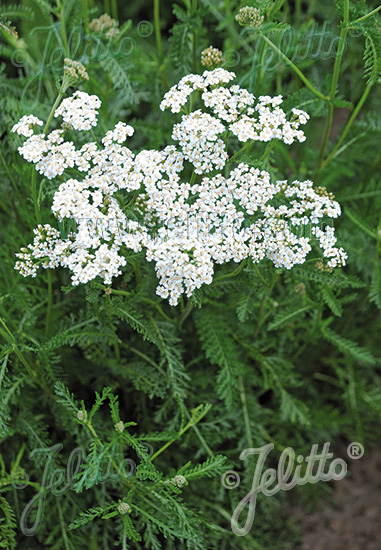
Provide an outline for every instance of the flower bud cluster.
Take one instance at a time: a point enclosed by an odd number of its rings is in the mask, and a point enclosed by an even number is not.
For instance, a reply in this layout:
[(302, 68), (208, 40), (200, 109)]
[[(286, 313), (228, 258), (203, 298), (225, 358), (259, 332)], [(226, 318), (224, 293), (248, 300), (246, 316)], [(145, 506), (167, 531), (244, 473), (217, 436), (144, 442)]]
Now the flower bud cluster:
[(257, 28), (261, 27), (264, 20), (264, 16), (261, 13), (259, 9), (250, 6), (246, 6), (241, 8), (235, 18), (237, 22), (244, 26), (248, 26)]
[(209, 69), (213, 69), (213, 68), (221, 66), (225, 60), (222, 51), (211, 46), (201, 51), (201, 65)]
[(99, 18), (93, 19), (90, 23), (89, 28), (91, 32), (98, 33), (104, 33), (107, 38), (111, 38), (119, 34), (118, 21), (114, 20), (107, 14), (102, 14)]
[(69, 58), (64, 58), (64, 81), (67, 80), (66, 85), (67, 87), (83, 80), (88, 81), (89, 79), (88, 73), (82, 63), (72, 60)]

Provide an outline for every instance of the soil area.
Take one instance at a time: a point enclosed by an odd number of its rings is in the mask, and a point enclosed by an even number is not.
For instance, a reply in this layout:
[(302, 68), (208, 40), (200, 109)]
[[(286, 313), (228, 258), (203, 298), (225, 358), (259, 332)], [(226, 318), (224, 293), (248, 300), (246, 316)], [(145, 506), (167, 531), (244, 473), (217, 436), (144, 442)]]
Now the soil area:
[[(301, 528), (303, 533), (302, 541), (296, 550), (381, 550), (381, 448), (375, 448), (357, 460), (350, 460), (347, 456), (348, 472), (344, 479), (333, 482), (332, 503), (312, 514), (307, 514), (299, 507), (293, 510), (292, 516)], [(345, 458), (344, 454), (340, 455)]]

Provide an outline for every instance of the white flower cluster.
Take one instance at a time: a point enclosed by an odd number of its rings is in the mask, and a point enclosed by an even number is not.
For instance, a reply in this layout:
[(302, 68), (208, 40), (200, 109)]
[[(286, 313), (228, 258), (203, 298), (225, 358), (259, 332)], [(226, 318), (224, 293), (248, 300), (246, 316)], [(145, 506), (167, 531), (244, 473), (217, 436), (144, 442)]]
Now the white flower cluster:
[[(254, 95), (237, 85), (229, 87), (215, 87), (219, 84), (229, 82), (235, 75), (223, 69), (217, 69), (213, 71), (205, 71), (202, 76), (198, 75), (188, 75), (166, 93), (160, 106), (162, 110), (169, 108), (174, 113), (180, 112), (181, 108), (186, 104), (191, 93), (196, 90), (202, 90), (202, 97), (205, 107), (209, 108), (218, 119), (229, 124), (220, 129), (218, 133), (231, 133), (242, 142), (250, 140), (267, 142), (273, 139), (278, 139), (289, 145), (297, 140), (301, 142), (305, 141), (305, 136), (300, 127), (308, 121), (309, 115), (302, 110), (292, 109), (292, 120), (287, 120), (286, 114), (280, 107), (283, 101), (282, 96), (259, 96), (256, 102)], [(193, 123), (193, 132), (208, 139), (208, 128), (200, 122), (198, 132)], [(180, 125), (178, 134), (186, 123), (186, 114)], [(210, 130), (213, 135), (214, 127), (218, 121), (216, 118), (216, 123), (212, 124)], [(192, 120), (197, 119), (197, 113), (192, 113)]]
[[(322, 221), (340, 216), (340, 206), (324, 188), (314, 188), (311, 181), (279, 181), (272, 183), (268, 172), (241, 163), (230, 166), (227, 141), (229, 131), (243, 141), (249, 139), (267, 141), (275, 137), (291, 144), (294, 138), (303, 140), (298, 126), (307, 122), (308, 114), (294, 108), (290, 122), (279, 106), (283, 98), (263, 96), (256, 101), (253, 95), (235, 85), (227, 89), (224, 85), (235, 77), (221, 68), (198, 75), (189, 75), (167, 93), (161, 106), (178, 113), (194, 90), (202, 90), (201, 98), (211, 114), (200, 109), (183, 115), (180, 122), (174, 125), (172, 137), (178, 145), (170, 145), (161, 150), (144, 150), (135, 156), (123, 143), (134, 132), (131, 127), (119, 121), (114, 129), (107, 132), (100, 147), (93, 141), (76, 150), (72, 142), (64, 142), (64, 130), (55, 130), (48, 135), (31, 135), (20, 149), (25, 159), (36, 164), (38, 170), (49, 177), (74, 167), (83, 174), (82, 178), (73, 173), (58, 188), (53, 198), (52, 211), (60, 221), (75, 220), (78, 227), (65, 238), (49, 225), (36, 228), (34, 242), (21, 252), (16, 267), (23, 275), (35, 276), (38, 264), (45, 268), (60, 266), (70, 268), (73, 284), (86, 283), (98, 276), (109, 286), (126, 264), (126, 250), (145, 251), (147, 260), (154, 262), (158, 280), (157, 294), (175, 306), (183, 294), (191, 296), (195, 289), (213, 281), (214, 265), (249, 258), (255, 263), (267, 258), (277, 267), (289, 269), (294, 265), (304, 263), (315, 241), (321, 247), (329, 269), (345, 264), (346, 254), (342, 248), (337, 248), (333, 227), (321, 228)], [(74, 127), (82, 128), (89, 119), (85, 108), (78, 107), (79, 95), (58, 109)], [(249, 137), (245, 133), (245, 124), (249, 127)], [(132, 215), (130, 205), (136, 200)], [(72, 114), (69, 108), (70, 102), (74, 105)], [(100, 101), (92, 100), (93, 107)]]
[(33, 135), (26, 140), (22, 146), (18, 148), (19, 153), (29, 162), (35, 163), (37, 171), (50, 179), (54, 178), (58, 175), (62, 175), (65, 169), (73, 167), (77, 158), (77, 154), (73, 143), (64, 141), (64, 131), (59, 129), (51, 132), (47, 138), (42, 134)]
[(173, 86), (164, 96), (164, 98), (160, 105), (160, 109), (164, 110), (168, 108), (174, 113), (178, 113), (187, 102), (190, 95), (197, 90), (206, 90), (210, 87), (228, 83), (235, 78), (235, 74), (226, 70), (221, 68), (218, 68), (212, 71), (207, 70), (201, 75), (190, 74), (182, 78), (177, 85)]
[(107, 146), (114, 142), (121, 144), (125, 142), (127, 138), (132, 136), (134, 132), (134, 128), (122, 122), (118, 122), (114, 129), (107, 132), (105, 136), (102, 140), (103, 145)]
[(19, 122), (15, 124), (12, 128), (12, 132), (14, 132), (25, 137), (29, 137), (33, 135), (34, 131), (33, 132), (33, 127), (37, 125), (42, 126), (43, 122), (39, 119), (33, 115), (26, 115), (21, 118)]
[(255, 107), (249, 107), (246, 114), (230, 125), (231, 132), (242, 142), (253, 140), (267, 142), (273, 139), (278, 139), (287, 144), (291, 144), (296, 140), (302, 142), (306, 139), (303, 131), (299, 129), (300, 125), (306, 123), (310, 116), (303, 111), (294, 109), (292, 120), (288, 121), (285, 112), (279, 106), (283, 101), (282, 96), (271, 97), (269, 96), (260, 96)]
[(92, 127), (97, 125), (97, 116), (101, 103), (100, 99), (94, 95), (91, 96), (84, 92), (76, 91), (72, 97), (64, 99), (61, 104), (56, 110), (54, 115), (55, 117), (62, 116), (64, 121), (72, 126), (76, 130), (90, 130)]
[(219, 120), (212, 116), (199, 110), (183, 116), (181, 123), (175, 125), (173, 130), (172, 137), (175, 141), (178, 141), (185, 158), (190, 161), (195, 168), (195, 173), (200, 174), (214, 170), (223, 168), (228, 158), (225, 148), (225, 144), (223, 140), (218, 137), (225, 131), (225, 127)]

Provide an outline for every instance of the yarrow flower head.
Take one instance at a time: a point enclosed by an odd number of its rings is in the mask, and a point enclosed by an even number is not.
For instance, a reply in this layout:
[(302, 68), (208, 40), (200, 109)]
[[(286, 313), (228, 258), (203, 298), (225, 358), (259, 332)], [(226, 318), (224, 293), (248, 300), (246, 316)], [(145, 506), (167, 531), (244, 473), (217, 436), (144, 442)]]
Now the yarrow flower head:
[(42, 121), (33, 115), (24, 115), (20, 120), (20, 121), (13, 126), (11, 131), (16, 133), (19, 135), (26, 137), (31, 137), (34, 132), (33, 130), (35, 126), (43, 126), (43, 121)]
[(90, 95), (85, 92), (77, 91), (70, 97), (63, 100), (61, 104), (56, 110), (54, 114), (54, 117), (62, 116), (64, 121), (72, 126), (76, 130), (90, 130), (92, 127), (97, 125), (97, 116), (99, 107), (101, 106), (101, 102), (98, 97), (94, 95)]
[[(83, 284), (98, 278), (109, 288), (115, 278), (122, 273), (127, 263), (126, 254), (144, 252), (148, 262), (153, 262), (158, 280), (156, 294), (175, 306), (184, 294), (189, 297), (202, 286), (212, 283), (216, 266), (223, 263), (249, 261), (257, 263), (267, 258), (276, 268), (288, 269), (304, 263), (315, 246), (322, 250), (321, 266), (329, 270), (344, 265), (347, 255), (337, 244), (334, 227), (320, 227), (323, 220), (340, 216), (340, 206), (325, 188), (314, 188), (312, 181), (272, 181), (269, 172), (236, 159), (240, 152), (228, 148), (228, 137), (234, 137), (234, 143), (281, 141), (286, 144), (306, 140), (301, 127), (310, 118), (306, 112), (295, 108), (288, 117), (282, 108), (283, 97), (256, 96), (235, 84), (229, 85), (236, 75), (220, 68), (199, 75), (189, 74), (166, 93), (160, 107), (175, 113), (185, 111), (173, 126), (172, 137), (174, 143), (159, 150), (144, 150), (136, 155), (123, 143), (133, 134), (133, 127), (119, 121), (98, 143), (88, 142), (77, 149), (72, 141), (65, 141), (65, 131), (61, 129), (45, 134), (29, 134), (29, 128), (35, 119), (21, 119), (14, 131), (28, 133), (27, 140), (18, 151), (46, 177), (64, 176), (53, 197), (52, 212), (59, 221), (72, 220), (77, 226), (66, 237), (49, 225), (38, 225), (32, 244), (17, 253), (16, 269), (24, 276), (35, 276), (39, 267), (52, 268), (60, 266), (70, 270), (73, 285)], [(97, 124), (96, 116), (101, 100), (77, 91), (72, 97), (65, 99), (55, 113), (76, 130), (88, 129)], [(192, 93), (197, 91), (199, 103), (194, 111), (184, 109)]]
[(263, 24), (264, 18), (259, 9), (249, 6), (245, 6), (239, 10), (239, 13), (235, 17), (238, 23), (244, 26), (248, 26), (258, 28)]
[(201, 51), (201, 65), (207, 67), (208, 69), (212, 69), (220, 66), (224, 63), (225, 59), (224, 59), (222, 51), (211, 46)]

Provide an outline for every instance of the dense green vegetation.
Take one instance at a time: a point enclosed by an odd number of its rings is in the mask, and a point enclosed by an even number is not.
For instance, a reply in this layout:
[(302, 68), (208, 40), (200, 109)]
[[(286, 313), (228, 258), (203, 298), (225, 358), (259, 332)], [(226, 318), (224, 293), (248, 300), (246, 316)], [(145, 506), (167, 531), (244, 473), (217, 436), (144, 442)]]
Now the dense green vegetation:
[[(0, 187), (0, 258), (0, 549), (98, 550), (107, 548), (280, 550), (296, 548), (299, 534), (287, 512), (288, 492), (270, 497), (259, 495), (254, 525), (246, 536), (237, 537), (231, 530), (231, 515), (241, 499), (251, 490), (255, 459), (239, 460), (244, 449), (275, 444), (265, 465), (275, 467), (286, 446), (307, 457), (313, 444), (359, 441), (368, 449), (380, 436), (381, 390), (379, 337), (381, 298), (381, 269), (380, 107), (381, 39), (378, 4), (371, 1), (261, 0), (244, 3), (226, 0), (128, 1), (27, 0), (0, 4)], [(136, 129), (127, 146), (135, 153), (145, 149), (161, 150), (174, 143), (170, 132), (180, 116), (158, 108), (166, 91), (188, 73), (202, 74), (201, 52), (211, 45), (224, 53), (223, 68), (236, 74), (235, 82), (256, 96), (283, 95), (285, 113), (301, 108), (312, 117), (304, 127), (306, 142), (293, 144), (253, 142), (239, 160), (269, 173), (272, 180), (313, 180), (315, 188), (325, 187), (341, 205), (342, 215), (333, 221), (338, 244), (349, 254), (345, 267), (330, 270), (315, 247), (305, 263), (288, 270), (269, 261), (216, 264), (212, 281), (173, 305), (156, 294), (157, 274), (143, 251), (126, 253), (127, 264), (109, 286), (101, 278), (73, 287), (68, 269), (41, 269), (35, 278), (23, 278), (15, 268), (15, 254), (32, 242), (35, 225), (48, 223), (66, 235), (73, 226), (57, 222), (50, 208), (58, 186), (73, 176), (70, 169), (52, 179), (42, 176), (17, 150), (25, 140), (11, 130), (23, 115), (32, 114), (57, 129), (60, 122), (50, 116), (57, 97), (69, 97), (78, 89), (100, 97), (99, 122), (94, 132), (98, 141), (121, 120)], [(64, 57), (82, 63), (90, 78), (63, 88)], [(326, 483), (295, 488), (291, 494), (309, 507), (330, 490)], [(235, 17), (246, 4), (260, 10), (259, 26), (240, 24)], [(240, 472), (240, 486), (230, 492), (220, 480), (227, 469)], [(87, 132), (69, 135), (78, 147), (94, 138)], [(135, 212), (137, 195), (132, 192), (122, 207)]]

